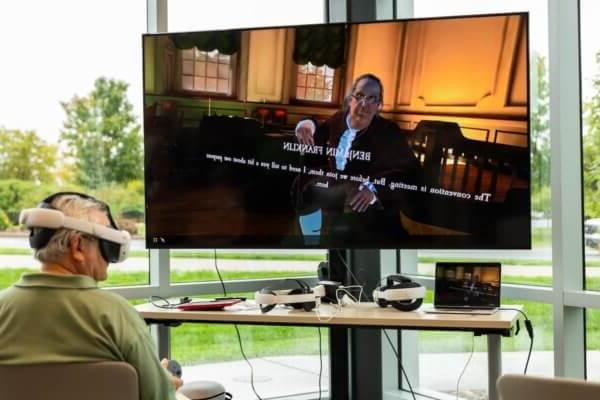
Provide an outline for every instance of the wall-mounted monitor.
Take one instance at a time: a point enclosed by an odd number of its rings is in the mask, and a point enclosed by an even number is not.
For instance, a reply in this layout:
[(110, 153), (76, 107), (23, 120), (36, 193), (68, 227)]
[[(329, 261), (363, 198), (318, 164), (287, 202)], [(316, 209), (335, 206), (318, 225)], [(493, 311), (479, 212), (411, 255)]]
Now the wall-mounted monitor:
[(513, 13), (443, 18), (144, 35), (144, 119), (147, 246), (153, 248), (432, 248), (525, 249), (531, 246), (530, 218), (529, 85), (528, 13)]

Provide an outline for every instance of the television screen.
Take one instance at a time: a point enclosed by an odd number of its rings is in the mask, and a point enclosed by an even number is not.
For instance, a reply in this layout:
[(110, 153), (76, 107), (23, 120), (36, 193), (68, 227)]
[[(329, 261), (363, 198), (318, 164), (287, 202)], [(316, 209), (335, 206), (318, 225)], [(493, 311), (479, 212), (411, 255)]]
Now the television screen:
[(144, 119), (147, 247), (153, 248), (429, 248), (530, 249), (530, 195), (528, 13), (513, 13), (459, 17), (144, 35)]

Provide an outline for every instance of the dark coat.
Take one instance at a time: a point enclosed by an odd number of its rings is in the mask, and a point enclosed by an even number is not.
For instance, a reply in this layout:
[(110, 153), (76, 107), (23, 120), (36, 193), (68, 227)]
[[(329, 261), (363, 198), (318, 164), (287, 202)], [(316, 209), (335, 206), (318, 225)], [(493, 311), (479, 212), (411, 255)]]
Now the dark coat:
[[(343, 171), (338, 171), (336, 167), (335, 153), (341, 137), (346, 130), (346, 114), (340, 111), (319, 125), (314, 135), (315, 145), (323, 146), (323, 154), (319, 155), (312, 154), (304, 156), (304, 165), (308, 168), (338, 174), (335, 178), (325, 176), (319, 177), (302, 174), (298, 195), (300, 213), (306, 213), (322, 208), (326, 216), (325, 231), (332, 246), (345, 245), (363, 245), (367, 243), (396, 243), (407, 234), (401, 224), (400, 211), (410, 205), (404, 190), (390, 190), (391, 182), (401, 182), (405, 184), (415, 184), (419, 182), (421, 171), (420, 164), (410, 147), (406, 137), (395, 123), (380, 116), (375, 116), (368, 128), (358, 132), (351, 146), (351, 151), (355, 152), (356, 158), (348, 159)], [(364, 178), (375, 184), (378, 201), (362, 213), (353, 212), (349, 204)], [(360, 180), (351, 180), (358, 176)]]
[[(396, 197), (389, 189), (390, 182), (399, 181), (408, 184), (416, 184), (420, 181), (421, 166), (410, 147), (405, 135), (394, 122), (376, 115), (367, 129), (358, 132), (351, 146), (351, 151), (362, 152), (358, 157), (347, 161), (344, 171), (337, 171), (335, 158), (333, 154), (329, 156), (309, 156), (305, 164), (314, 167), (318, 167), (350, 176), (361, 176), (368, 179), (372, 182), (385, 178), (385, 185), (376, 185), (378, 199), (385, 207), (387, 199)], [(342, 135), (347, 128), (346, 121), (346, 114), (339, 111), (317, 127), (314, 137), (316, 145), (322, 146), (326, 149), (336, 149)]]

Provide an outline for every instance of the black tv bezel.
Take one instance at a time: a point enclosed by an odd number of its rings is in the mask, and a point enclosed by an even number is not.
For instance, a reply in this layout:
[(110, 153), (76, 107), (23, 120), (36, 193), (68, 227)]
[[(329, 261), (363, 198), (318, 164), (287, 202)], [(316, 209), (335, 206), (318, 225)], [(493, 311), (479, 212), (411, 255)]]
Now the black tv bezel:
[[(338, 244), (320, 245), (277, 246), (273, 243), (266, 245), (262, 243), (225, 246), (221, 243), (217, 246), (210, 244), (203, 245), (199, 236), (181, 235), (169, 235), (169, 243), (161, 243), (158, 236), (151, 236), (147, 230), (145, 240), (147, 249), (212, 249), (216, 248), (231, 249), (305, 249), (309, 250), (328, 249), (436, 249), (479, 250), (530, 250), (532, 247), (531, 222), (528, 227), (529, 231), (529, 239), (527, 244), (505, 242), (507, 245), (491, 247), (483, 246), (474, 248), (471, 237), (464, 238), (459, 236), (427, 235), (428, 246), (424, 247), (422, 238), (409, 238), (403, 241), (402, 246), (381, 244), (352, 246), (342, 243)], [(418, 21), (428, 21), (454, 19), (471, 19), (502, 16), (519, 16), (523, 18), (526, 38), (526, 79), (527, 103), (526, 107), (527, 135), (527, 150), (531, 152), (531, 71), (530, 48), (530, 27), (528, 11), (515, 11), (484, 14), (471, 14), (392, 19), (352, 22), (343, 22), (249, 27), (225, 29), (184, 31), (149, 33), (143, 33), (141, 42), (142, 50), (142, 92), (143, 102), (142, 109), (145, 109), (145, 101), (146, 97), (145, 86), (146, 77), (145, 48), (144, 43), (147, 37), (156, 37), (178, 35), (201, 32), (236, 32), (260, 30), (289, 29), (300, 27), (335, 26), (347, 26), (373, 24), (396, 23)], [(144, 157), (145, 224), (147, 228), (149, 219), (148, 192), (149, 184), (148, 173), (149, 155), (145, 150)], [(529, 180), (527, 208), (531, 220), (531, 165), (532, 159), (530, 154), (527, 166), (527, 173)], [(250, 104), (262, 104), (261, 102), (245, 101)], [(146, 133), (144, 125), (143, 130), (145, 141)]]

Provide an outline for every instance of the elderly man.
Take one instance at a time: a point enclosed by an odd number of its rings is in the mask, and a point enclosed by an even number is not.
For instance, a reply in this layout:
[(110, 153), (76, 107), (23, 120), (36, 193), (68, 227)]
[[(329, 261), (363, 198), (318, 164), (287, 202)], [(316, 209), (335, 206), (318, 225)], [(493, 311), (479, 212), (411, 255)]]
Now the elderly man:
[(380, 116), (378, 112), (382, 109), (383, 86), (379, 78), (372, 74), (363, 74), (355, 80), (344, 102), (344, 108), (318, 126), (311, 120), (300, 121), (296, 128), (296, 137), (300, 144), (319, 146), (321, 155), (305, 154), (304, 161), (306, 167), (330, 173), (324, 177), (303, 176), (299, 188), (299, 209), (305, 214), (320, 208), (338, 221), (332, 223), (328, 233), (346, 243), (350, 240), (360, 244), (361, 239), (372, 240), (375, 235), (396, 244), (398, 237), (406, 234), (399, 221), (399, 211), (403, 203), (402, 192), (391, 190), (391, 183), (410, 184), (418, 181), (420, 176), (420, 164), (408, 144), (407, 140), (396, 123)]
[(144, 323), (132, 306), (122, 297), (98, 288), (97, 283), (106, 279), (109, 262), (123, 261), (127, 255), (130, 238), (127, 232), (119, 231), (106, 204), (86, 195), (75, 193), (57, 193), (44, 200), (37, 208), (24, 210), (21, 215), (21, 222), (31, 229), (30, 244), (35, 250), (35, 256), (41, 263), (40, 272), (25, 274), (12, 287), (0, 292), (0, 364), (6, 365), (114, 361), (128, 362), (138, 373), (140, 400), (175, 400), (175, 390), (183, 383), (168, 372), (155, 356), (152, 340)]

